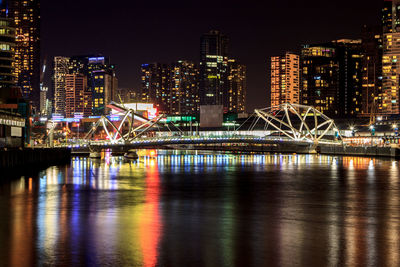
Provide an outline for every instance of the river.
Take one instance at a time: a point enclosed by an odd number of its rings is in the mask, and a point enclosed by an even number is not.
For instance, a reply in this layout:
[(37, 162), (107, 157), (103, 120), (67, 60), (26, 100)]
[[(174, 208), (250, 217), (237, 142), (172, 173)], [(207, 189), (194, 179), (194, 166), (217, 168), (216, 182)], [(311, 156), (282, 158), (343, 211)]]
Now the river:
[(101, 161), (77, 156), (67, 166), (54, 166), (35, 174), (0, 181), (0, 266), (400, 266), (400, 194), (399, 161), (356, 157), (341, 157), (320, 155), (240, 154), (218, 153), (199, 151), (170, 151), (142, 150), (138, 161), (128, 161), (105, 152)]

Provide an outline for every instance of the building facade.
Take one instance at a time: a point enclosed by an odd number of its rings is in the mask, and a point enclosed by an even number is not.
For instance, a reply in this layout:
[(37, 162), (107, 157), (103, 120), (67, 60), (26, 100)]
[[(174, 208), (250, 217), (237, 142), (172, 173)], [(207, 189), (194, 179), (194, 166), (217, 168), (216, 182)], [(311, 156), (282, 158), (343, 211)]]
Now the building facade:
[(271, 57), (271, 106), (276, 106), (285, 103), (290, 103), (299, 104), (300, 100), (300, 63), (299, 65), (300, 56), (294, 53), (288, 52), (284, 55)]
[(170, 88), (169, 93), (170, 97), (169, 114), (185, 115), (186, 114), (195, 114), (199, 112), (198, 79), (199, 72), (196, 64), (192, 62), (186, 61), (179, 61), (171, 65), (170, 84)]
[(40, 99), (40, 33), (40, 0), (15, 0), (9, 2), (9, 13), (14, 22), (16, 30), (15, 64), (14, 73), (17, 82), (17, 86), (21, 87), (24, 98), (28, 100), (32, 103), (34, 110), (39, 111)]
[(200, 105), (223, 105), (226, 109), (226, 102), (224, 106), (225, 95), (228, 90), (227, 78), (228, 76), (228, 47), (229, 41), (227, 37), (218, 31), (214, 30), (202, 35), (200, 43), (200, 68), (199, 66), (200, 74), (199, 87)]
[(400, 97), (399, 97), (400, 57), (400, 32), (393, 32), (384, 34), (384, 51), (382, 65), (383, 86), (382, 93), (382, 114), (396, 114), (400, 113), (399, 107), (399, 103)]
[(15, 86), (14, 69), (14, 60), (15, 38), (15, 28), (13, 27), (13, 23), (11, 19), (4, 17), (0, 17), (0, 80), (0, 104), (5, 104), (11, 96), (12, 92), (11, 87)]
[(66, 77), (69, 73), (69, 58), (67, 57), (58, 56), (54, 58), (53, 65), (53, 81), (54, 103), (54, 113), (64, 116), (66, 115)]
[(83, 116), (84, 117), (89, 117), (92, 113), (92, 99), (91, 92), (88, 88), (87, 83), (87, 77), (82, 74), (69, 74), (65, 76), (66, 91), (66, 106), (65, 110), (67, 118), (79, 117)]
[(383, 46), (382, 29), (375, 27), (370, 27), (364, 26), (362, 34), (362, 44), (364, 55), (362, 66), (363, 68), (363, 75), (362, 82), (363, 80), (362, 103), (362, 110), (361, 115), (368, 116), (382, 112), (382, 66)]
[(228, 83), (228, 91), (226, 95), (227, 99), (225, 101), (227, 104), (227, 112), (234, 113), (244, 113), (246, 105), (246, 93), (247, 89), (246, 78), (246, 66), (241, 64), (234, 59), (229, 59), (229, 65), (228, 63), (229, 68)]
[(362, 79), (363, 77), (362, 66), (364, 55), (361, 45), (361, 40), (338, 40), (326, 44), (306, 45), (302, 48), (301, 57), (301, 102), (306, 105), (314, 106), (318, 110), (331, 117), (342, 117), (357, 116), (362, 110)]
[(154, 103), (158, 111), (165, 114), (170, 112), (171, 100), (171, 89), (170, 91), (171, 83), (171, 67), (166, 64), (153, 63), (151, 64), (142, 64), (141, 69), (141, 80), (142, 84), (141, 101), (148, 103)]

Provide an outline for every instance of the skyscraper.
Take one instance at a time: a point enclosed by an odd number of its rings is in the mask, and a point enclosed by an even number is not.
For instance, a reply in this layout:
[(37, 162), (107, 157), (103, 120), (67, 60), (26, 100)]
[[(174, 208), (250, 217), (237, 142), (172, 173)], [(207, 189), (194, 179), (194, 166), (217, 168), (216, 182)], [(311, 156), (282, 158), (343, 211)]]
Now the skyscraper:
[(227, 37), (218, 31), (214, 30), (202, 35), (200, 43), (200, 80), (199, 86), (200, 104), (203, 105), (224, 105), (224, 96), (228, 90), (227, 84), (228, 70), (228, 44), (229, 42)]
[(14, 0), (9, 2), (9, 10), (10, 16), (14, 21), (16, 29), (15, 65), (14, 73), (17, 81), (17, 85), (21, 87), (24, 98), (30, 101), (35, 109), (39, 111), (39, 99), (40, 89), (39, 85), (40, 81), (40, 0)]
[(53, 81), (54, 103), (54, 113), (65, 116), (66, 110), (65, 111), (66, 103), (66, 83), (65, 79), (67, 74), (69, 74), (69, 57), (64, 57), (58, 56), (54, 58), (53, 67)]
[(379, 113), (382, 111), (382, 56), (383, 52), (382, 41), (383, 43), (382, 34), (382, 30), (378, 27), (370, 27), (364, 26), (362, 34), (362, 47), (365, 54), (362, 65), (363, 67), (363, 75), (362, 82), (363, 80), (362, 102), (362, 114), (369, 115)]
[[(384, 32), (383, 37), (383, 49), (382, 72), (382, 107), (381, 112), (385, 114), (399, 114), (400, 112), (399, 106), (400, 96), (399, 90), (400, 82), (400, 40), (400, 0), (392, 0), (392, 11), (391, 15), (392, 19), (392, 29), (388, 27), (389, 23), (387, 18), (390, 16), (387, 11), (383, 13), (383, 28)], [(390, 7), (389, 1), (384, 2), (386, 9)]]
[(196, 64), (192, 62), (181, 60), (171, 65), (170, 88), (170, 101), (169, 114), (193, 114), (198, 113), (199, 109), (198, 88), (198, 68)]
[(141, 73), (142, 91), (141, 95), (142, 97), (142, 101), (154, 103), (156, 107), (160, 113), (170, 113), (171, 93), (170, 87), (171, 75), (171, 68), (167, 64), (153, 63), (151, 64), (142, 64), (141, 69)]
[(10, 97), (12, 93), (12, 89), (15, 85), (15, 79), (13, 74), (15, 39), (15, 28), (13, 28), (13, 24), (12, 20), (6, 17), (6, 11), (4, 6), (0, 6), (1, 10), (0, 23), (0, 55), (1, 59), (0, 74), (0, 104), (5, 104)]
[(65, 79), (66, 105), (66, 118), (72, 118), (76, 116), (82, 116), (86, 117), (91, 115), (92, 111), (92, 105), (91, 92), (88, 88), (87, 83), (87, 78), (85, 75), (77, 73), (79, 74), (70, 74), (66, 75)]
[(399, 105), (400, 96), (399, 93), (399, 89), (400, 81), (399, 83), (400, 65), (400, 32), (395, 32), (391, 33), (384, 34), (384, 51), (382, 65), (383, 86), (382, 93), (382, 113), (387, 114), (397, 114), (400, 112)]
[(303, 104), (313, 106), (320, 111), (329, 116), (336, 117), (345, 117), (358, 115), (362, 109), (362, 63), (364, 55), (361, 45), (361, 40), (349, 40), (345, 39), (331, 42), (326, 44), (306, 45), (302, 48), (301, 59), (302, 78), (301, 85), (301, 98)]
[(285, 103), (291, 103), (298, 104), (300, 100), (300, 68), (299, 63), (300, 57), (296, 53), (286, 52), (284, 55), (271, 57), (271, 106), (279, 105)]
[(234, 113), (241, 113), (245, 112), (245, 106), (247, 86), (246, 81), (246, 66), (241, 64), (234, 59), (229, 59), (228, 66), (229, 66), (228, 85), (228, 91), (226, 95), (227, 111)]
[(393, 3), (392, 0), (384, 0), (383, 4), (382, 13), (382, 19), (383, 33), (391, 33), (393, 28), (392, 8)]

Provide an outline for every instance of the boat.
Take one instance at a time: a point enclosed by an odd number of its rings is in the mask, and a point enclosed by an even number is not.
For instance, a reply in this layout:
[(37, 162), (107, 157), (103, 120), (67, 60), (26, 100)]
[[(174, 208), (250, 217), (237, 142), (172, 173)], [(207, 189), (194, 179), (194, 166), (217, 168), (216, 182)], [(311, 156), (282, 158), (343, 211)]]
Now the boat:
[(89, 158), (99, 159), (101, 158), (101, 154), (100, 152), (92, 151), (91, 153), (90, 151)]
[(130, 150), (126, 153), (125, 152), (124, 156), (126, 159), (137, 160), (139, 157), (136, 152), (136, 150), (132, 150), (134, 149)]

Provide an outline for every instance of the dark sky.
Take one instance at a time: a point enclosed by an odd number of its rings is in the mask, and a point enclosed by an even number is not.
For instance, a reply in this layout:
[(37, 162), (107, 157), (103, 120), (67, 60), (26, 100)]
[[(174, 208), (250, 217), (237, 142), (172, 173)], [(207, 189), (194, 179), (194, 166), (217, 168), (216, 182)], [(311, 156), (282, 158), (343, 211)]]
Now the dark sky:
[(294, 0), (278, 1), (274, 0), (254, 1), (211, 1), (207, 0), (167, 1), (155, 0), (151, 1), (117, 0), (110, 1), (98, 0), (63, 1), (41, 0), (42, 32), (42, 54), (50, 61), (55, 54), (67, 56), (98, 53), (111, 57), (112, 63), (116, 64), (120, 87), (138, 88), (140, 84), (140, 64), (155, 62), (170, 63), (180, 59), (199, 61), (199, 43), (200, 35), (212, 29), (218, 29), (230, 37), (230, 54), (248, 67), (247, 81), (248, 91), (247, 107), (249, 111), (257, 107), (265, 107), (267, 96), (267, 62), (269, 57), (287, 51), (298, 51), (301, 44), (322, 42), (344, 38), (358, 38), (363, 24), (374, 25), (379, 24), (381, 0), (341, 0), (319, 1)]

